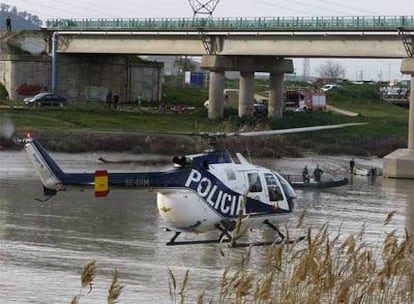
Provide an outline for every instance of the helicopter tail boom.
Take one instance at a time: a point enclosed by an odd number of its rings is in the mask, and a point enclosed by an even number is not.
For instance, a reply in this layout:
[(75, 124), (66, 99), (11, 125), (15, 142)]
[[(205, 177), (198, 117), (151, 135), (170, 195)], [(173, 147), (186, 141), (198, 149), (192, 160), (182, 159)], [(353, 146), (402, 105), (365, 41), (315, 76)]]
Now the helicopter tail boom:
[(149, 189), (162, 188), (173, 188), (182, 187), (187, 176), (188, 169), (174, 170), (163, 172), (121, 172), (109, 173), (105, 170), (98, 170), (94, 172), (70, 173), (64, 172), (43, 147), (36, 139), (30, 138), (25, 140), (25, 148), (32, 163), (37, 171), (45, 190), (48, 194), (57, 192), (63, 190), (67, 187), (94, 187), (96, 197), (105, 196), (109, 193), (109, 188), (119, 187), (121, 188), (140, 189), (145, 188)]
[(45, 188), (51, 190), (59, 190), (63, 187), (61, 178), (65, 175), (63, 171), (38, 142), (34, 139), (26, 139), (25, 149), (31, 161), (35, 168), (38, 173), (42, 183)]

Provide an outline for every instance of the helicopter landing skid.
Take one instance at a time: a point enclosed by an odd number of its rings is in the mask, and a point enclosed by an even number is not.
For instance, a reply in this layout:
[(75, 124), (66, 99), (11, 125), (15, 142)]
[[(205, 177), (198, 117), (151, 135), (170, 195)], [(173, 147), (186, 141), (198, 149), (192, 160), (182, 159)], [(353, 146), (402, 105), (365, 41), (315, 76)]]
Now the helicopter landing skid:
[(257, 242), (249, 243), (243, 242), (239, 242), (235, 241), (233, 237), (230, 235), (229, 231), (225, 226), (220, 225), (216, 225), (216, 228), (221, 232), (220, 236), (216, 239), (201, 240), (187, 241), (175, 241), (182, 232), (175, 232), (174, 236), (171, 239), (166, 245), (168, 246), (183, 245), (203, 244), (222, 243), (230, 243), (230, 246), (236, 248), (254, 246), (264, 246), (281, 244), (282, 242), (293, 243), (301, 241), (306, 237), (301, 237), (295, 240), (291, 240), (285, 241), (285, 235), (274, 225), (270, 221), (266, 220), (263, 222), (272, 229), (275, 230), (278, 235), (279, 239), (278, 240)]
[(187, 241), (176, 241), (176, 240), (181, 233), (182, 232), (175, 232), (174, 236), (171, 239), (168, 243), (166, 243), (167, 246), (182, 245), (202, 244), (221, 243), (226, 243), (231, 242), (232, 238), (227, 229), (223, 228), (218, 225), (215, 227), (222, 232), (221, 233), (218, 239), (203, 240)]

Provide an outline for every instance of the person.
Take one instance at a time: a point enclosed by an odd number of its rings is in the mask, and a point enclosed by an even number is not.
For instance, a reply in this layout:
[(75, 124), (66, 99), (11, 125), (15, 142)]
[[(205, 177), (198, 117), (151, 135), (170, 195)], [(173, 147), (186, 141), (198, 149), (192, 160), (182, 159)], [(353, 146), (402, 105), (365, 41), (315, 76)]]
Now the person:
[(11, 17), (9, 16), (7, 16), (6, 21), (6, 25), (7, 31), (11, 31)]
[(117, 109), (118, 107), (119, 100), (119, 96), (117, 92), (114, 92), (113, 96), (114, 108)]
[(302, 171), (302, 177), (304, 182), (309, 182), (310, 179), (308, 169), (306, 165)]
[(319, 182), (320, 180), (321, 182), (321, 177), (323, 173), (323, 170), (320, 169), (318, 164), (313, 173), (313, 174), (315, 181)]
[(106, 104), (109, 108), (111, 106), (112, 100), (112, 94), (111, 90), (109, 90), (106, 97)]
[(349, 161), (350, 170), (351, 175), (354, 171), (355, 163), (355, 162), (353, 158), (352, 158), (350, 162)]

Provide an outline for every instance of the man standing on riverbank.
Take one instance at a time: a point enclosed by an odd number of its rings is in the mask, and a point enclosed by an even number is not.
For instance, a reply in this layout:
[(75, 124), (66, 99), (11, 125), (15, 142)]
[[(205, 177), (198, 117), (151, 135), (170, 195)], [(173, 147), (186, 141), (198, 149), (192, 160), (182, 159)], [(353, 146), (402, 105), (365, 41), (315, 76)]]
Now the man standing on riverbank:
[(10, 33), (11, 29), (11, 17), (9, 16), (7, 16), (6, 21), (6, 27), (7, 31), (9, 31)]
[(119, 100), (119, 96), (117, 92), (114, 92), (113, 97), (113, 105), (116, 110), (118, 107)]
[(353, 158), (352, 158), (349, 164), (350, 166), (350, 173), (353, 174), (355, 163)]

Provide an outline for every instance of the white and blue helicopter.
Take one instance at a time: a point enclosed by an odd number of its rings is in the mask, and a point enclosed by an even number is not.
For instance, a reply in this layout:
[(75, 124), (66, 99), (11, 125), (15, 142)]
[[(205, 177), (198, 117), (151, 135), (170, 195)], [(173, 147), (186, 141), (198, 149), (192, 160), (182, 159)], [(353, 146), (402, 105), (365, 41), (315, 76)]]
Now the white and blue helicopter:
[[(236, 153), (237, 161), (233, 161), (229, 152), (212, 149), (204, 153), (188, 155), (173, 158), (174, 165), (169, 171), (155, 172), (108, 172), (104, 170), (88, 173), (65, 173), (37, 140), (30, 137), (25, 140), (25, 147), (30, 159), (38, 173), (44, 188), (44, 194), (50, 198), (60, 191), (68, 190), (72, 187), (95, 187), (95, 196), (106, 196), (111, 188), (148, 189), (157, 191), (157, 205), (159, 213), (169, 231), (176, 232), (166, 245), (230, 242), (233, 246), (244, 245), (237, 243), (231, 232), (236, 228), (239, 218), (245, 228), (256, 228), (264, 225), (274, 230), (278, 237), (268, 242), (257, 242), (252, 245), (261, 245), (284, 241), (285, 237), (277, 226), (287, 221), (294, 209), (295, 192), (289, 183), (276, 171), (250, 163), (240, 153)], [(214, 139), (232, 136), (262, 136), (323, 130), (355, 126), (363, 123), (351, 123), (346, 124), (238, 133), (185, 133), (185, 135), (194, 135)], [(189, 241), (176, 241), (182, 232), (200, 233), (215, 230), (219, 233), (218, 238), (213, 239)]]

